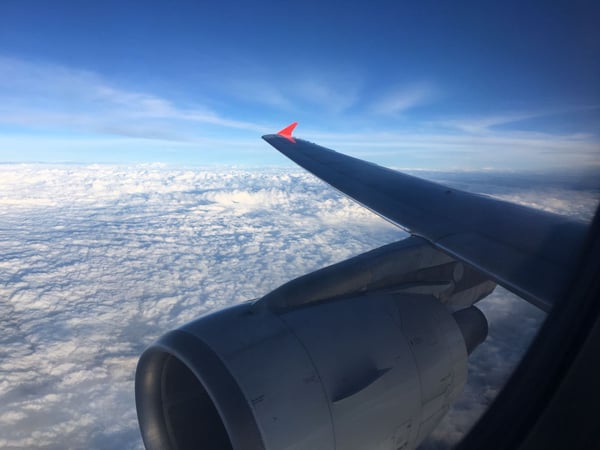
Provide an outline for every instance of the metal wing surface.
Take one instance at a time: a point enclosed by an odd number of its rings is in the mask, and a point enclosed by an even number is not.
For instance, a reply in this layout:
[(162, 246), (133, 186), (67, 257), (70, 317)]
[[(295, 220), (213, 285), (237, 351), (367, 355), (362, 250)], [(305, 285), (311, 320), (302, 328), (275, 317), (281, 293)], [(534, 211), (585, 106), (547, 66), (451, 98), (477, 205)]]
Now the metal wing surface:
[(501, 285), (544, 310), (549, 311), (556, 300), (560, 298), (568, 287), (585, 243), (587, 225), (562, 216), (459, 190), (373, 164), (291, 136), (294, 124), (278, 134), (264, 135), (263, 139), (300, 166), (372, 211), (413, 234), (424, 238), (445, 252), (473, 266)]

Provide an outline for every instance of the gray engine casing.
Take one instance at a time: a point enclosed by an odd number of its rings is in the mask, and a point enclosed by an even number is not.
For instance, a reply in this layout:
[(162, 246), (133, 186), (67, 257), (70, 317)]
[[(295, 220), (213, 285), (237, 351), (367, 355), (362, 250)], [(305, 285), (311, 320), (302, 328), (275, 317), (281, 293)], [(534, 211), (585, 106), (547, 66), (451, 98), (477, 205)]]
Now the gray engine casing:
[(286, 311), (275, 312), (264, 305), (247, 302), (202, 317), (166, 334), (143, 353), (136, 372), (136, 401), (139, 421), (144, 443), (150, 449), (331, 449), (413, 449), (429, 434), (461, 392), (467, 377), (467, 349), (476, 345), (464, 341), (472, 335), (485, 338), (487, 323), (478, 309), (456, 321), (449, 309), (430, 295), (372, 293), (319, 302)]

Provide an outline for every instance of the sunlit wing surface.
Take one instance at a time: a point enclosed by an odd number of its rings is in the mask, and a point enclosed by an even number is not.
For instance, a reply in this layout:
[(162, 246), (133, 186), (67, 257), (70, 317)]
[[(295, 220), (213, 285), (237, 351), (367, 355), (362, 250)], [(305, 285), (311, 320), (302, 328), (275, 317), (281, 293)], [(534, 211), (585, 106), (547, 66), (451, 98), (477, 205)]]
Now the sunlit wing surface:
[(424, 238), (454, 257), (468, 263), (508, 289), (547, 312), (567, 288), (584, 245), (587, 230), (586, 225), (562, 216), (451, 188), (357, 159), (292, 136), (294, 124), (278, 134), (266, 135), (262, 138), (293, 161), (346, 195), (388, 220), (413, 234)]

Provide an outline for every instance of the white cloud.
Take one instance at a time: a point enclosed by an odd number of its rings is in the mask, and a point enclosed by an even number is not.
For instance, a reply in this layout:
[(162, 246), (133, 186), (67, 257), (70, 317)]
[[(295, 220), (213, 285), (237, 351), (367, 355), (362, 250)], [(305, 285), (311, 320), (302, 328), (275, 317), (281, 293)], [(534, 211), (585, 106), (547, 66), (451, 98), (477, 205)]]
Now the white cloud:
[(390, 241), (402, 235), (399, 231), (328, 189), (308, 175), (281, 171), (267, 172), (179, 170), (150, 166), (58, 166), (0, 165), (0, 281), (0, 314), (3, 332), (0, 337), (0, 448), (141, 448), (133, 397), (133, 377), (137, 359), (144, 347), (168, 329), (178, 326), (206, 311), (262, 295), (288, 279), (378, 245), (382, 239)]
[[(404, 234), (303, 172), (278, 170), (265, 171), (181, 169), (155, 165), (103, 166), (0, 165), (0, 328), (0, 448), (113, 448), (136, 449), (142, 446), (137, 427), (133, 393), (133, 378), (137, 359), (145, 347), (163, 333), (210, 310), (260, 296), (293, 277), (400, 238)], [(455, 440), (467, 430), (501, 386), (543, 318), (538, 311), (500, 289), (481, 304), (490, 322), (490, 338), (473, 356), (470, 367), (471, 377), (464, 395), (427, 445)], [(467, 181), (473, 189), (540, 204), (548, 189), (511, 191), (498, 183), (489, 188), (489, 177)], [(570, 192), (555, 189), (553, 205), (568, 213)], [(572, 205), (584, 204), (592, 198), (580, 196)], [(512, 317), (519, 315), (518, 328)]]

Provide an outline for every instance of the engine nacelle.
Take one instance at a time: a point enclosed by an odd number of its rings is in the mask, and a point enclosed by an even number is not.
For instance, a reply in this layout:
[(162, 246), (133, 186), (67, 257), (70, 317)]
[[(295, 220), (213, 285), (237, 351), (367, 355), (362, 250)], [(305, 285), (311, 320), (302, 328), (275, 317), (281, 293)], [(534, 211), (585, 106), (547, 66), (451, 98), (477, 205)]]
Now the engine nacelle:
[(292, 449), (297, 450), (340, 449), (413, 449), (430, 433), (462, 390), (467, 375), (467, 356), (487, 335), (487, 319), (472, 304), (492, 292), (495, 285), (480, 273), (442, 253), (420, 238), (410, 237), (292, 280), (256, 301), (238, 305), (205, 316), (163, 336), (143, 353), (136, 372), (136, 402), (140, 427), (145, 445), (150, 449)]
[(136, 375), (136, 404), (144, 443), (148, 449), (409, 449), (419, 444), (437, 424), (462, 390), (467, 374), (467, 350), (486, 337), (487, 321), (475, 307), (453, 314), (433, 296), (391, 293), (366, 293), (277, 312), (260, 303), (247, 302), (203, 317), (165, 335), (145, 351), (140, 360)]

